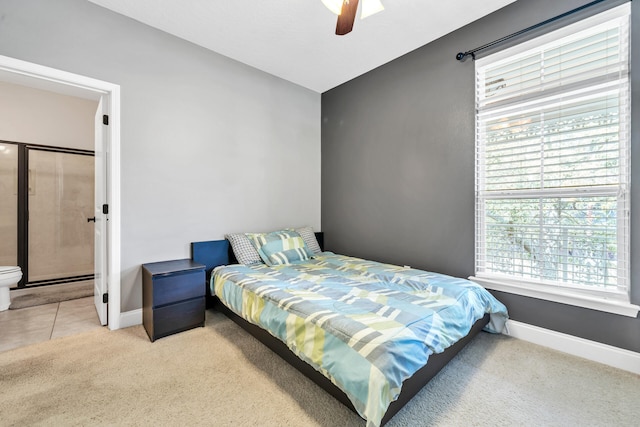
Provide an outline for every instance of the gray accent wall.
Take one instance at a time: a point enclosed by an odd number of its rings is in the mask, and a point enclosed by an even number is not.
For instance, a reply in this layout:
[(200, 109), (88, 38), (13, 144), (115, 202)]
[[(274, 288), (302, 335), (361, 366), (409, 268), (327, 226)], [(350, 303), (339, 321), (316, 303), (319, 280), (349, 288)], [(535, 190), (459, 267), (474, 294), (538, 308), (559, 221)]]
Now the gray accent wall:
[(137, 310), (142, 306), (141, 263), (190, 257), (190, 242), (219, 239), (227, 232), (260, 231), (308, 225), (320, 230), (320, 94), (275, 77), (152, 28), (83, 0), (0, 0), (0, 54), (117, 84), (121, 86), (121, 210), (122, 214), (121, 279), (121, 311)]
[[(462, 63), (455, 60), (455, 53), (472, 49), (580, 6), (589, 1), (521, 0), (364, 75), (324, 93), (322, 99), (322, 224), (327, 250), (464, 277), (474, 275), (474, 169), (475, 129), (474, 64), (470, 59)], [(630, 350), (640, 352), (640, 320), (496, 291), (495, 296), (508, 306), (511, 319)], [(640, 113), (640, 12), (640, 2), (632, 2), (632, 170), (631, 259), (637, 259), (640, 250), (640, 167)], [(609, 1), (532, 34), (527, 39), (623, 2)], [(632, 303), (640, 305), (640, 266), (632, 261), (631, 282)]]

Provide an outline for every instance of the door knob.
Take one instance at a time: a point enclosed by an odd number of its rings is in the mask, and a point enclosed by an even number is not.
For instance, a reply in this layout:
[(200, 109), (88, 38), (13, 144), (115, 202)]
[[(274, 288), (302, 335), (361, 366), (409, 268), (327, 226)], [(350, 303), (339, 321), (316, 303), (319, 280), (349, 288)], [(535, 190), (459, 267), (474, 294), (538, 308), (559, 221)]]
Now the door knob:
[(87, 218), (87, 222), (96, 222), (96, 217), (91, 217), (93, 218)]

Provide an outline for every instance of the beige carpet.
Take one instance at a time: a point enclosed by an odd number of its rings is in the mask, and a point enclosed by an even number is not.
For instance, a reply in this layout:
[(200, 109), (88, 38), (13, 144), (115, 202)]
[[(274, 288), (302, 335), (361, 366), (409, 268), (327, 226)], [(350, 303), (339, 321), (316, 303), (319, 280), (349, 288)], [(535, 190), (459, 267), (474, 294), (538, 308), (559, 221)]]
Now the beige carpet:
[[(221, 314), (208, 311), (207, 326), (151, 342), (141, 326), (111, 332), (104, 328), (71, 337), (62, 338), (23, 348), (0, 353), (0, 426), (48, 425), (141, 425), (280, 426), (364, 426), (364, 422)], [(523, 425), (592, 426), (636, 426), (640, 417), (640, 376), (562, 354), (507, 337), (482, 333), (401, 411), (389, 422), (388, 426), (500, 426)]]

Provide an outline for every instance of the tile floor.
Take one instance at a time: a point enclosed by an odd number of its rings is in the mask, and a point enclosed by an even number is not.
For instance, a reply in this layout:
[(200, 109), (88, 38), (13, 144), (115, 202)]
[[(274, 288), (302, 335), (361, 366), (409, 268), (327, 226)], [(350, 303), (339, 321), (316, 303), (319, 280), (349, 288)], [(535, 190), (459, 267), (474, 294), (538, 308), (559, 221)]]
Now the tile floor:
[(93, 301), (93, 297), (76, 299), (14, 310), (8, 310), (0, 312), (0, 352), (44, 341), (87, 331), (91, 329), (101, 327)]

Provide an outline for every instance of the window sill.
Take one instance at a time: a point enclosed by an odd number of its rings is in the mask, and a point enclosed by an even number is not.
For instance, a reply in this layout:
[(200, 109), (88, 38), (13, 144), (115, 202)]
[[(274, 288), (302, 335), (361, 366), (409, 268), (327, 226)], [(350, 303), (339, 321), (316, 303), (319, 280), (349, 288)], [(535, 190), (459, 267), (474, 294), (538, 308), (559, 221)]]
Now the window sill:
[(525, 285), (498, 279), (471, 276), (469, 279), (483, 286), (488, 289), (520, 295), (555, 302), (611, 313), (625, 316), (635, 318), (640, 310), (640, 306), (635, 305), (628, 302), (601, 297), (579, 294), (562, 289), (536, 289)]

